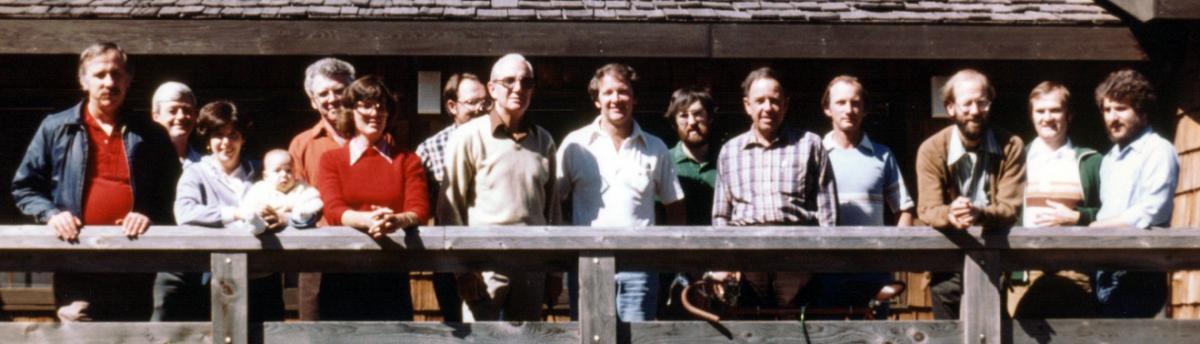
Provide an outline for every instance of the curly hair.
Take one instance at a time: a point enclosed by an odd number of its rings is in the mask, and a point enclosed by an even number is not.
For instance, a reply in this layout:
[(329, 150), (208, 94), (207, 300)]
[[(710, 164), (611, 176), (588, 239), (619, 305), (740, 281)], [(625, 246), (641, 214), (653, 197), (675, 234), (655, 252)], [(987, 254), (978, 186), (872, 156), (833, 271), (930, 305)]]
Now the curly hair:
[(1103, 110), (1103, 103), (1104, 99), (1126, 104), (1132, 107), (1138, 115), (1145, 116), (1153, 111), (1157, 100), (1156, 92), (1147, 78), (1140, 73), (1131, 69), (1123, 69), (1112, 73), (1095, 89), (1095, 98), (1098, 107)]

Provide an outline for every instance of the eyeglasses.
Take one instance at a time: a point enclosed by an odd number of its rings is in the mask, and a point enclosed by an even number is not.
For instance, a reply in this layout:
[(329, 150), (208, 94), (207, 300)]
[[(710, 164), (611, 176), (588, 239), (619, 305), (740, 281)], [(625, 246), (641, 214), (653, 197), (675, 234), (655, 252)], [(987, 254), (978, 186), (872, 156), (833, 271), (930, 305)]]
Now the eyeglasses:
[(502, 86), (508, 89), (512, 89), (519, 83), (522, 89), (530, 89), (535, 87), (535, 80), (531, 77), (527, 77), (519, 79), (519, 80), (515, 77), (507, 77), (505, 78), (497, 79), (492, 81), (497, 83)]
[(987, 99), (979, 99), (977, 100), (971, 100), (961, 103), (955, 103), (956, 107), (964, 110), (974, 106), (981, 110), (988, 110), (993, 102)]
[(489, 101), (485, 98), (479, 98), (481, 99), (467, 100), (457, 100), (456, 103), (460, 104), (467, 107), (479, 109), (486, 108), (489, 106)]

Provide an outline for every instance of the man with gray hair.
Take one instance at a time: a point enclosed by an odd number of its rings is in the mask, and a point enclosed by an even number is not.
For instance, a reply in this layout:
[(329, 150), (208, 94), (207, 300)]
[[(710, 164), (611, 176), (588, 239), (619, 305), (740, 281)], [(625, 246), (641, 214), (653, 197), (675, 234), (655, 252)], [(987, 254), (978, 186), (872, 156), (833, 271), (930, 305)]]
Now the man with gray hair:
[(197, 117), (196, 100), (192, 90), (185, 84), (173, 81), (168, 81), (159, 86), (152, 98), (152, 119), (167, 130), (174, 149), (181, 162), (185, 167), (193, 162), (198, 161), (203, 155), (188, 145), (188, 141)]
[[(522, 55), (510, 54), (498, 60), (493, 67), (487, 86), (494, 105), (489, 114), (460, 126), (450, 137), (445, 150), (444, 190), (437, 211), (439, 223), (450, 226), (461, 225), (481, 226), (498, 225), (547, 225), (552, 218), (558, 218), (550, 199), (554, 193), (556, 143), (547, 130), (529, 123), (526, 115), (534, 89), (533, 68)], [(540, 321), (546, 280), (546, 273), (525, 271), (498, 271), (461, 274), (459, 280), (459, 290), (467, 307), (463, 315), (464, 321), (479, 320)]]
[[(146, 232), (152, 224), (171, 224), (175, 185), (181, 171), (166, 134), (160, 127), (143, 116), (127, 116), (124, 104), (133, 75), (126, 53), (114, 43), (98, 43), (90, 46), (79, 55), (77, 79), (86, 98), (69, 109), (47, 116), (36, 131), (12, 180), (13, 199), (20, 211), (42, 223), (60, 239), (69, 243), (79, 243), (81, 231), (88, 226), (121, 226), (131, 240)], [(112, 274), (92, 273), (55, 273), (53, 284), (58, 319), (63, 322), (88, 321), (123, 321), (146, 320), (149, 316), (153, 274), (137, 273)]]
[[(355, 79), (355, 68), (347, 62), (336, 58), (324, 58), (308, 66), (305, 72), (304, 88), (313, 109), (319, 113), (320, 117), (315, 125), (294, 137), (287, 149), (292, 157), (296, 178), (313, 186), (317, 180), (321, 156), (326, 152), (340, 147), (347, 142), (347, 138), (342, 137), (335, 128), (338, 109), (341, 103), (343, 90)], [(301, 273), (298, 280), (299, 298), (299, 315), (301, 320), (314, 321), (319, 319), (318, 304), (320, 280), (320, 273)], [(325, 225), (323, 218), (317, 225)]]

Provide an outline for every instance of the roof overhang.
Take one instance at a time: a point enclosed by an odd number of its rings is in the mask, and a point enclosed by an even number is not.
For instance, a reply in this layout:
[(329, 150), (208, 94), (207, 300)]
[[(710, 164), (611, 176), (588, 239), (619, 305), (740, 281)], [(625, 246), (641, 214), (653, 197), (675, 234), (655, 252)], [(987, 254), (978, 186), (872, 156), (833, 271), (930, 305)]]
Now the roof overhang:
[(1200, 20), (1200, 1), (1192, 0), (1108, 0), (1112, 4), (1134, 17), (1143, 22), (1148, 22), (1152, 20)]
[(384, 55), (407, 56), (495, 56), (515, 51), (534, 56), (592, 57), (755, 58), (807, 59), (1070, 60), (1124, 61), (1147, 60), (1145, 52), (1127, 27), (1113, 26), (898, 24), (763, 24), (599, 22), (359, 21), (315, 20), (101, 20), (9, 19), (0, 22), (0, 54), (77, 54), (84, 46), (97, 41), (116, 41), (132, 54), (165, 55)]

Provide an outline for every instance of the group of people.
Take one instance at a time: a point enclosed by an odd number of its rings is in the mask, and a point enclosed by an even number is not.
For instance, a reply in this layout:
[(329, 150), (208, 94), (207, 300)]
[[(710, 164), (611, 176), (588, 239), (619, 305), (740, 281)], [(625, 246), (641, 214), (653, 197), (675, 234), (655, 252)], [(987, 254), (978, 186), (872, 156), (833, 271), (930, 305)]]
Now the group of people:
[[(954, 73), (942, 90), (942, 99), (953, 124), (924, 141), (917, 153), (917, 201), (910, 196), (893, 152), (863, 133), (866, 91), (857, 78), (843, 75), (831, 80), (819, 102), (833, 129), (823, 136), (783, 126), (790, 100), (782, 78), (771, 68), (754, 69), (740, 86), (751, 129), (720, 144), (714, 137), (716, 102), (706, 89), (688, 87), (673, 92), (665, 117), (678, 135), (674, 148), (642, 129), (635, 119), (637, 72), (627, 64), (611, 63), (596, 70), (587, 88), (598, 116), (559, 142), (526, 117), (536, 85), (532, 64), (518, 53), (497, 59), (486, 80), (468, 72), (451, 75), (442, 95), (454, 123), (420, 143), (415, 152), (404, 150), (405, 134), (396, 130), (400, 105), (379, 76), (358, 77), (352, 64), (333, 58), (320, 59), (305, 70), (304, 88), (320, 120), (293, 138), (287, 150), (271, 149), (260, 159), (242, 154), (248, 122), (233, 102), (218, 100), (200, 106), (189, 86), (166, 82), (153, 95), (151, 116), (130, 114), (122, 107), (134, 73), (123, 50), (114, 43), (97, 43), (79, 55), (78, 78), (87, 98), (73, 107), (47, 117), (38, 128), (14, 178), (12, 191), (19, 209), (67, 241), (77, 240), (82, 226), (117, 224), (133, 239), (155, 224), (195, 225), (260, 234), (284, 229), (347, 225), (375, 238), (416, 226), (569, 225), (643, 228), (658, 224), (731, 226), (868, 226), (924, 224), (939, 229), (1074, 226), (1159, 228), (1168, 225), (1179, 166), (1174, 148), (1148, 125), (1156, 94), (1146, 78), (1130, 69), (1113, 72), (1094, 92), (1114, 148), (1105, 153), (1073, 145), (1067, 134), (1075, 114), (1068, 107), (1071, 92), (1061, 84), (1045, 81), (1029, 92), (1029, 113), (1037, 134), (1028, 144), (1018, 136), (991, 125), (989, 111), (996, 92), (985, 74), (969, 69)], [(55, 274), (54, 285), (58, 319), (65, 321), (153, 319), (159, 321), (204, 320), (209, 314), (208, 274), (163, 272), (156, 274)], [(1163, 273), (1126, 271), (1012, 272), (1014, 314), (1020, 317), (1143, 317), (1156, 315), (1165, 304), (1166, 279)], [(434, 291), (446, 321), (541, 320), (544, 306), (556, 300), (564, 284), (558, 274), (513, 270), (434, 274)], [(304, 273), (299, 278), (301, 320), (410, 320), (413, 313), (407, 274)], [(703, 278), (741, 281), (747, 305), (759, 307), (864, 303), (863, 293), (891, 281), (888, 273), (844, 274), (709, 271)], [(621, 271), (616, 274), (617, 314), (622, 321), (653, 320), (660, 312), (667, 275), (651, 271)], [(277, 272), (250, 275), (251, 320), (282, 320), (281, 276)], [(936, 318), (956, 319), (961, 295), (961, 274), (937, 273), (931, 285)], [(575, 311), (578, 281), (569, 273), (566, 285)]]

